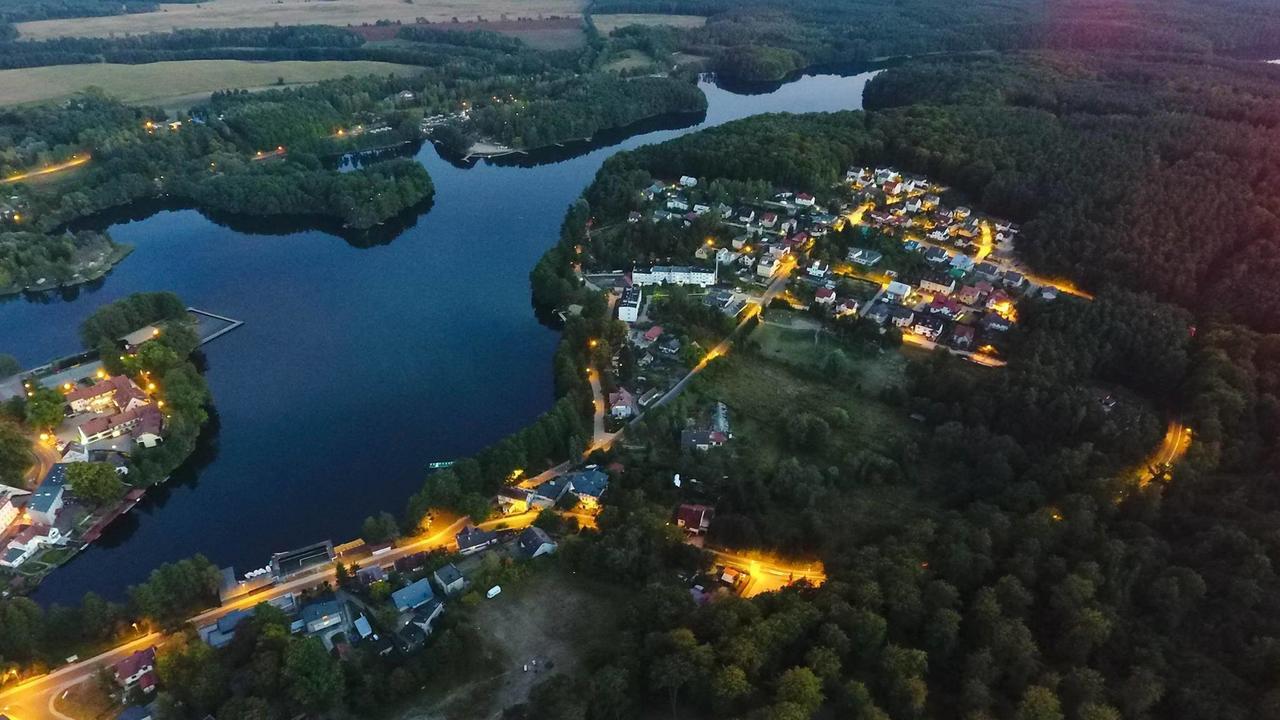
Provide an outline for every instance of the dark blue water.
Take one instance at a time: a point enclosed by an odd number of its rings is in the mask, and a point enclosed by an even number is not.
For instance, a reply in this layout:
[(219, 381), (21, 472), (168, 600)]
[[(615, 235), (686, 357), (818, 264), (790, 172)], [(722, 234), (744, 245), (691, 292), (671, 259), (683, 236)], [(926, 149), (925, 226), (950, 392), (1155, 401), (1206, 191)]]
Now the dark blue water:
[(76, 328), (95, 308), (136, 291), (173, 290), (194, 306), (243, 320), (246, 325), (206, 346), (207, 374), (219, 418), (198, 458), (108, 531), (99, 543), (50, 576), (35, 596), (43, 602), (74, 602), (87, 590), (118, 598), (159, 564), (196, 554), (246, 569), (264, 564), (271, 553), (328, 537), (340, 541), (356, 536), (363, 518), (382, 509), (398, 513), (424, 476), (426, 462), (468, 455), (527, 424), (553, 403), (551, 360), (558, 335), (538, 322), (530, 305), (528, 272), (555, 239), (566, 208), (581, 193), (607, 156), (755, 113), (857, 110), (868, 75), (816, 75), (747, 95), (702, 83), (710, 104), (705, 119), (688, 127), (643, 133), (607, 147), (578, 149), (579, 156), (529, 167), (482, 164), (466, 169), (448, 164), (427, 144), (418, 154), (437, 186), (434, 206), (388, 244), (361, 248), (318, 230), (269, 235), (229, 229), (192, 210), (164, 210), (144, 219), (111, 225), (112, 237), (137, 248), (105, 281), (66, 296), (0, 303), (0, 349), (31, 365), (78, 349)]

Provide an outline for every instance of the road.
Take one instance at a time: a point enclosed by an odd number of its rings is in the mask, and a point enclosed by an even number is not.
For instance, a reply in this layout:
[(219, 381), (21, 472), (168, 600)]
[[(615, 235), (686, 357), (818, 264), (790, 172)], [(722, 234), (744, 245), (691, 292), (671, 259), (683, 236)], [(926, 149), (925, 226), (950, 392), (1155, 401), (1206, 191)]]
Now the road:
[[(161, 633), (151, 632), (93, 657), (63, 666), (47, 674), (29, 679), (13, 687), (0, 691), (0, 714), (6, 715), (12, 720), (70, 720), (52, 708), (53, 700), (68, 688), (92, 677), (101, 667), (114, 664), (132, 653), (163, 641)], [(250, 609), (261, 603), (319, 586), (334, 579), (336, 569), (330, 564), (280, 583), (232, 600), (223, 605), (192, 616), (187, 622), (199, 626), (209, 624), (231, 611)], [(464, 517), (429, 535), (411, 540), (377, 557), (377, 563), (385, 565), (412, 554), (453, 544), (455, 536), (470, 520)], [(502, 526), (514, 529), (526, 527), (536, 519), (537, 512), (502, 517), (480, 523), (478, 527), (490, 529)]]
[(806, 580), (816, 586), (824, 583), (826, 579), (825, 570), (821, 562), (814, 562), (803, 565), (791, 564), (765, 557), (704, 548), (713, 555), (718, 563), (745, 571), (749, 576), (748, 584), (743, 588), (742, 595), (748, 597), (777, 590), (800, 580)]
[(1169, 421), (1166, 431), (1161, 443), (1151, 454), (1138, 471), (1140, 484), (1144, 485), (1162, 476), (1179, 460), (1186, 455), (1192, 442), (1193, 432), (1178, 419), (1174, 419)]
[(46, 476), (54, 464), (58, 463), (61, 459), (55, 448), (50, 446), (36, 438), (32, 438), (31, 451), (34, 461), (26, 476), (33, 488)]
[(608, 433), (605, 428), (605, 416), (607, 409), (607, 404), (603, 394), (598, 372), (593, 368), (588, 368), (587, 372), (593, 397), (593, 436), (591, 442), (584, 452), (584, 457), (597, 449), (609, 447), (612, 443), (615, 434)]
[(24, 181), (33, 178), (60, 172), (88, 163), (92, 157), (86, 153), (72, 156), (70, 160), (58, 164), (47, 166), (43, 168), (9, 176), (0, 181), (0, 184), (9, 184)]
[(932, 351), (940, 347), (952, 354), (961, 357), (977, 364), (989, 367), (1003, 367), (1007, 365), (1007, 361), (984, 353), (969, 351), (958, 350), (931, 340), (919, 335), (904, 330), (902, 337), (903, 342)]

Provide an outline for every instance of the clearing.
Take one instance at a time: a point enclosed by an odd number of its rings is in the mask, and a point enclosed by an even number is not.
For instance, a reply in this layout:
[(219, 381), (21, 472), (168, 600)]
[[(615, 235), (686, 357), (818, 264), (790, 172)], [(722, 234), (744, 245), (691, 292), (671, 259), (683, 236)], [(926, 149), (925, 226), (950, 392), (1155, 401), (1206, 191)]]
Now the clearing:
[(471, 619), (488, 644), (497, 648), (505, 658), (500, 674), (452, 688), (445, 698), (412, 709), (402, 715), (400, 720), (458, 720), (499, 717), (503, 709), (526, 700), (531, 686), (558, 672), (574, 675), (582, 658), (593, 648), (609, 642), (616, 631), (620, 589), (579, 579), (558, 568), (544, 568), (516, 587), (506, 587), (498, 598), (481, 600)]
[(211, 92), (222, 89), (254, 89), (302, 84), (354, 75), (387, 74), (410, 75), (420, 70), (413, 66), (367, 61), (297, 61), (255, 62), (235, 60), (196, 60), (161, 62), (138, 65), (102, 64), (69, 65), (0, 70), (0, 105), (12, 105), (62, 99), (93, 86), (127, 103), (160, 105), (169, 108), (189, 107), (206, 99)]
[(531, 0), (496, 2), (492, 0), (440, 0), (430, 3), (410, 3), (403, 0), (328, 0), (321, 2), (306, 0), (210, 0), (198, 4), (162, 4), (153, 12), (86, 18), (67, 18), (26, 22), (17, 24), (21, 38), (36, 40), (64, 37), (106, 37), (171, 31), (175, 29), (318, 24), (345, 26), (388, 20), (412, 23), (421, 20), (447, 22), (455, 20), (504, 20), (508, 17), (576, 16), (581, 12), (581, 0)]
[(619, 28), (631, 25), (656, 26), (670, 26), (680, 28), (689, 28), (700, 27), (706, 23), (707, 18), (703, 16), (691, 15), (661, 14), (592, 14), (592, 20), (600, 33), (607, 34)]

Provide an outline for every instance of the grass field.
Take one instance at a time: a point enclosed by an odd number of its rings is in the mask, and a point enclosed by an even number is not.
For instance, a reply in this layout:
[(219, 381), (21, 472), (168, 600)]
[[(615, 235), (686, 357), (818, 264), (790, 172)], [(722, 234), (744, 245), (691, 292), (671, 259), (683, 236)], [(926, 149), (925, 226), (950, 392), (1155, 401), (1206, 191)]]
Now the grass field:
[(132, 104), (154, 104), (166, 107), (185, 107), (200, 101), (216, 90), (236, 88), (259, 88), (276, 85), (281, 77), (286, 85), (308, 83), (350, 75), (385, 74), (393, 73), (407, 75), (417, 71), (417, 67), (369, 61), (302, 61), (252, 62), (232, 60), (200, 60), (151, 63), (139, 65), (96, 64), (53, 66), (0, 71), (0, 105), (14, 105), (65, 98), (92, 86), (100, 87), (108, 94)]
[(59, 37), (100, 37), (171, 31), (176, 28), (226, 28), (250, 26), (321, 24), (342, 26), (369, 23), (382, 19), (413, 23), (419, 18), (439, 22), (476, 20), (479, 16), (489, 20), (500, 20), (504, 14), (513, 17), (570, 16), (581, 12), (581, 0), (441, 0), (410, 3), (402, 0), (209, 0), (198, 4), (162, 4), (157, 12), (87, 18), (73, 18), (25, 22), (17, 25), (21, 38), (38, 40)]
[(683, 28), (699, 27), (705, 24), (706, 18), (702, 16), (690, 15), (644, 14), (593, 14), (592, 19), (599, 32), (607, 34), (618, 28), (630, 25), (656, 26), (661, 25)]

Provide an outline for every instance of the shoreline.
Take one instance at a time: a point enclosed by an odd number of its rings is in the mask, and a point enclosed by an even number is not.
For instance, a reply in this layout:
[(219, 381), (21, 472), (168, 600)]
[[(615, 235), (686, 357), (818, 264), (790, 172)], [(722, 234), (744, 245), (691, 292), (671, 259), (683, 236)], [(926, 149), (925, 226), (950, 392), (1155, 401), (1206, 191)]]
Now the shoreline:
[(101, 279), (108, 275), (116, 266), (130, 255), (135, 249), (133, 245), (119, 244), (109, 261), (104, 267), (91, 274), (72, 281), (20, 287), (10, 287), (0, 289), (0, 298), (5, 298), (26, 293), (36, 294), (75, 288)]

